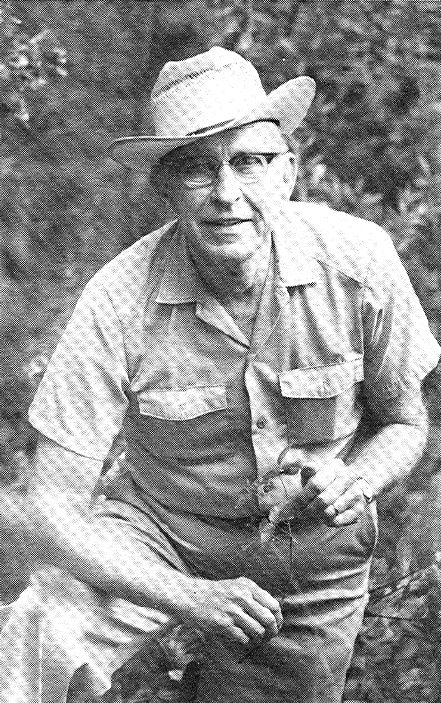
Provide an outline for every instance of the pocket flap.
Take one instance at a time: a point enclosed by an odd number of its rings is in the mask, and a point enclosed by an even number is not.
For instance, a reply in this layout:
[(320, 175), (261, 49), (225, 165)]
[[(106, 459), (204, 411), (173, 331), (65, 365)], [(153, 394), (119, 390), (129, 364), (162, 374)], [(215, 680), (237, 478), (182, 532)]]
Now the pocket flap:
[(279, 374), (280, 387), (283, 396), (291, 398), (322, 398), (333, 397), (346, 390), (364, 378), (363, 367), (363, 358), (361, 357), (350, 361), (325, 367), (293, 369)]
[(161, 419), (176, 420), (186, 420), (218, 410), (227, 408), (226, 389), (222, 386), (213, 386), (211, 387), (193, 387), (185, 389), (151, 389), (140, 391), (138, 395), (139, 410), (141, 414)]

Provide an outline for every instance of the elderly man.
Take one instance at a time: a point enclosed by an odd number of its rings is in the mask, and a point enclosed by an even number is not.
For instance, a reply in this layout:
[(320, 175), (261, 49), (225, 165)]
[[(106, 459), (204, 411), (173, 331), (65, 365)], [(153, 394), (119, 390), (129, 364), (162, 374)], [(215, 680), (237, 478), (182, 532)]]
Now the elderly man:
[[(106, 265), (87, 286), (31, 406), (30, 421), (42, 433), (30, 487), (28, 528), (37, 559), (52, 567), (39, 570), (3, 631), (3, 648), (10, 647), (1, 668), (5, 679), (0, 701), (59, 702), (65, 700), (72, 675), (85, 700), (97, 700), (110, 686), (112, 673), (144, 646), (148, 634), (165, 622), (185, 624), (204, 635), (198, 702), (340, 702), (349, 661), (365, 608), (369, 565), (376, 538), (375, 497), (393, 481), (406, 476), (422, 452), (427, 428), (419, 383), (438, 361), (439, 349), (388, 236), (375, 225), (323, 207), (289, 202), (296, 178), (296, 159), (289, 147), (289, 138), (304, 116), (314, 95), (314, 82), (306, 76), (291, 80), (267, 96), (252, 65), (235, 53), (214, 47), (209, 52), (163, 67), (151, 96), (155, 135), (120, 138), (110, 147), (113, 157), (132, 168), (151, 169), (155, 183), (176, 211), (178, 219), (144, 238)], [(90, 498), (108, 451), (124, 432), (125, 446), (100, 499), (90, 508)]]

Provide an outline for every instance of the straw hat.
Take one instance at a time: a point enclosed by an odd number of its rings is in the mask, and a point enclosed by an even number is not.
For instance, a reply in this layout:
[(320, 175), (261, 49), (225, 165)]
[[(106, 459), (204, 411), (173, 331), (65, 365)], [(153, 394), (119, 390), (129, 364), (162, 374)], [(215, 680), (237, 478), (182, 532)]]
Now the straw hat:
[(162, 68), (151, 94), (151, 113), (154, 125), (154, 134), (124, 137), (114, 140), (109, 147), (110, 155), (120, 163), (133, 168), (144, 168), (174, 149), (211, 135), (256, 121), (267, 120), (277, 122), (283, 134), (290, 135), (303, 120), (315, 94), (315, 82), (311, 77), (303, 76), (288, 81), (267, 95), (254, 66), (238, 54), (220, 47), (214, 47), (208, 51), (181, 61), (169, 62)]

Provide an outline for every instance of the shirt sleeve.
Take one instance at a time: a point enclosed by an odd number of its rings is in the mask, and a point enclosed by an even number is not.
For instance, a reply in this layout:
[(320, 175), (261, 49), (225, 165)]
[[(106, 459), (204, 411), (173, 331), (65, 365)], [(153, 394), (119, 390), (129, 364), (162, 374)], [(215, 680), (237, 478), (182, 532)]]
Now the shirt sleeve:
[(121, 429), (128, 404), (127, 392), (129, 383), (122, 328), (111, 301), (105, 289), (92, 280), (85, 288), (65, 331), (52, 357), (29, 410), (29, 420), (38, 431), (62, 446), (83, 456), (104, 461), (115, 438)]
[(419, 399), (421, 380), (437, 365), (441, 350), (431, 332), (424, 312), (389, 236), (381, 229), (381, 234), (373, 255), (366, 284), (363, 307), (365, 374), (364, 390), (367, 403), (380, 422), (401, 421), (411, 422), (417, 420), (412, 414), (422, 407), (418, 402), (413, 403), (412, 398)]

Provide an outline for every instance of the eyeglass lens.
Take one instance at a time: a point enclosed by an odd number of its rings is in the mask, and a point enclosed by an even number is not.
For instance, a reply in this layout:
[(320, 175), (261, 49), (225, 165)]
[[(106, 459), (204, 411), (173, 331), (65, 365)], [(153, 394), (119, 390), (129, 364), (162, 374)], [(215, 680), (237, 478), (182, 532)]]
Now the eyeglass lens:
[(187, 161), (181, 170), (181, 178), (184, 184), (189, 187), (202, 187), (210, 185), (216, 180), (220, 169), (224, 163), (227, 163), (237, 179), (243, 182), (254, 182), (263, 177), (266, 172), (269, 162), (273, 155), (266, 156), (262, 154), (241, 153), (234, 156), (227, 162), (220, 162), (214, 158), (206, 157), (194, 158)]

